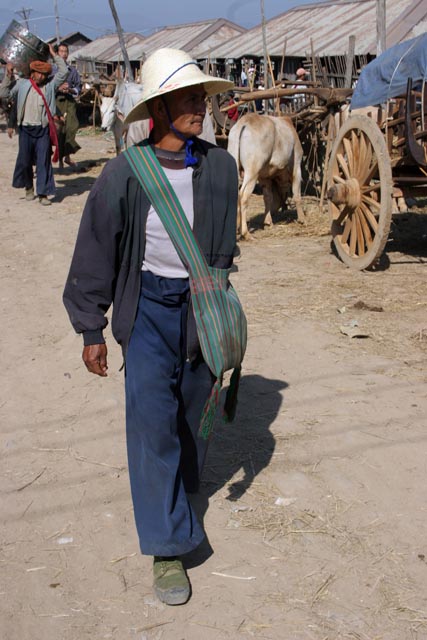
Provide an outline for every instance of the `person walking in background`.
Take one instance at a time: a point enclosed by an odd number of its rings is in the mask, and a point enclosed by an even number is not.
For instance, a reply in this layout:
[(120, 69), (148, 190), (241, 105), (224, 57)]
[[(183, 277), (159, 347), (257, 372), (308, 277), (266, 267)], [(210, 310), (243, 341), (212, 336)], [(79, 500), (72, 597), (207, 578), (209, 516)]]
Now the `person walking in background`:
[[(195, 293), (208, 295), (213, 289), (214, 277), (204, 275), (203, 261), (224, 279), (224, 291), (234, 291), (226, 287), (236, 242), (238, 179), (236, 163), (228, 152), (200, 139), (206, 110), (206, 97), (227, 91), (234, 86), (231, 82), (204, 74), (186, 52), (175, 49), (159, 49), (148, 58), (142, 68), (143, 97), (126, 117), (126, 123), (152, 118), (153, 128), (148, 139), (132, 147), (108, 163), (92, 189), (85, 207), (64, 294), (64, 302), (74, 329), (83, 335), (83, 360), (89, 372), (102, 376), (107, 376), (107, 349), (103, 335), (107, 322), (105, 315), (113, 303), (112, 332), (122, 348), (125, 366), (126, 416), (128, 463), (135, 518), (141, 552), (153, 556), (154, 589), (159, 599), (169, 605), (184, 604), (190, 596), (190, 585), (180, 557), (201, 545), (205, 535), (187, 495), (197, 492), (208, 443), (198, 432), (213, 416), (221, 385), (207, 362), (197, 314)], [(182, 259), (183, 245), (191, 248), (190, 254), (204, 256), (197, 264), (203, 278), (196, 277), (191, 260)], [(156, 175), (156, 185), (146, 185), (135, 168), (147, 161), (148, 176)], [(238, 331), (225, 333), (223, 348), (230, 353), (241, 352), (231, 346)], [(223, 314), (223, 307), (213, 304), (203, 317), (204, 323)], [(173, 225), (164, 224), (166, 210), (175, 212)], [(179, 220), (185, 220), (189, 228), (184, 243)]]
[(77, 115), (76, 100), (80, 94), (81, 90), (81, 83), (80, 76), (77, 69), (67, 63), (69, 52), (68, 44), (61, 43), (56, 47), (58, 56), (61, 57), (67, 66), (68, 72), (66, 80), (58, 87), (56, 95), (56, 103), (57, 109), (63, 123), (58, 132), (59, 152), (59, 167), (63, 169), (64, 163), (70, 166), (75, 166), (75, 162), (69, 156), (76, 153), (81, 148), (76, 141), (76, 135), (79, 127), (79, 123)]
[(235, 122), (238, 120), (239, 116), (239, 111), (237, 106), (236, 106), (238, 101), (236, 99), (234, 92), (229, 92), (228, 97), (229, 99), (227, 104), (232, 107), (227, 111), (227, 116), (231, 121)]
[(0, 86), (0, 97), (16, 98), (17, 122), (19, 137), (19, 147), (12, 184), (16, 188), (25, 188), (25, 199), (30, 201), (35, 199), (33, 165), (36, 165), (36, 188), (39, 202), (44, 205), (52, 204), (47, 195), (54, 195), (55, 189), (51, 156), (52, 152), (52, 142), (57, 144), (56, 131), (52, 115), (56, 112), (56, 102), (55, 95), (57, 87), (64, 82), (68, 74), (67, 66), (61, 57), (57, 56), (52, 46), (49, 45), (50, 53), (58, 68), (57, 74), (49, 82), (49, 77), (52, 72), (52, 65), (48, 62), (36, 60), (30, 63), (30, 77), (15, 79), (12, 64), (7, 64), (5, 76)]
[[(0, 99), (6, 118), (6, 130), (9, 138), (12, 138), (17, 131), (17, 105), (16, 94), (12, 97)], [(16, 83), (13, 64), (8, 63), (5, 70), (5, 74), (9, 74), (13, 79), (9, 87), (10, 91)]]
[[(295, 84), (291, 87), (297, 89), (302, 89), (307, 88), (307, 84), (305, 84), (308, 80), (308, 72), (302, 66), (296, 70), (295, 77)], [(307, 100), (307, 94), (296, 94), (293, 99), (295, 109), (301, 109), (305, 104)]]

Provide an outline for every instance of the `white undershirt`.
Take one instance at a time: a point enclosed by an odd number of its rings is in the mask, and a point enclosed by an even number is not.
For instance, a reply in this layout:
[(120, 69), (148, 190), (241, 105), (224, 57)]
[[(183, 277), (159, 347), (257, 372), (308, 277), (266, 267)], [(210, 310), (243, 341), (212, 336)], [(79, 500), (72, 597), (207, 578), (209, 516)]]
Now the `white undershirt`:
[[(151, 205), (148, 214), (146, 228), (146, 239), (145, 252), (142, 270), (151, 272), (159, 276), (170, 278), (188, 278), (188, 272), (182, 263), (156, 211)], [(194, 218), (192, 178), (193, 172), (192, 167), (177, 170), (162, 167), (180, 202), (191, 228), (193, 227)]]

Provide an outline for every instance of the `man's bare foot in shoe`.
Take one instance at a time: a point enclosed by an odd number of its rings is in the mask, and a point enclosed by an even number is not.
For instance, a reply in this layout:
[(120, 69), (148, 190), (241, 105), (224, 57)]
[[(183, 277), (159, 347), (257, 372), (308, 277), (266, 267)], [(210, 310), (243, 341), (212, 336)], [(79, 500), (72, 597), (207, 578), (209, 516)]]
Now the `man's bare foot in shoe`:
[(65, 156), (67, 157), (64, 157), (64, 162), (69, 166), (75, 167), (76, 165), (76, 164), (69, 156)]
[(46, 195), (40, 195), (39, 198), (39, 202), (44, 206), (49, 206), (52, 204), (51, 202)]

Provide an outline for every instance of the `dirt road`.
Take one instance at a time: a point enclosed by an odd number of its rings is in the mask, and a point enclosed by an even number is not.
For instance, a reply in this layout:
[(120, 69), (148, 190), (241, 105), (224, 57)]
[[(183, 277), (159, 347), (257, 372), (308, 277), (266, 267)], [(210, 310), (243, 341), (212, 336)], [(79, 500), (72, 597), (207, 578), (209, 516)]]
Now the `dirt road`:
[[(106, 381), (88, 375), (80, 361), (81, 339), (73, 331), (60, 301), (83, 204), (104, 160), (111, 156), (112, 144), (100, 136), (80, 136), (79, 162), (86, 171), (57, 174), (58, 195), (50, 208), (27, 202), (10, 184), (18, 144), (0, 131), (2, 358), (1, 438), (0, 635), (3, 640), (235, 640), (255, 638), (277, 640), (420, 640), (427, 637), (427, 398), (426, 391), (427, 315), (427, 213), (410, 214), (394, 224), (386, 269), (367, 273), (350, 272), (331, 253), (326, 220), (307, 199), (309, 224), (305, 230), (285, 218), (273, 231), (256, 230), (253, 243), (243, 244), (233, 281), (248, 312), (249, 342), (236, 424), (225, 426), (218, 421), (197, 506), (203, 517), (210, 542), (186, 560), (194, 593), (188, 605), (171, 609), (157, 602), (151, 591), (151, 559), (139, 555), (127, 476), (124, 428), (124, 400), (120, 353), (109, 333), (110, 373)], [(253, 197), (254, 226), (259, 221), (260, 199)], [(348, 336), (357, 321), (360, 338)]]

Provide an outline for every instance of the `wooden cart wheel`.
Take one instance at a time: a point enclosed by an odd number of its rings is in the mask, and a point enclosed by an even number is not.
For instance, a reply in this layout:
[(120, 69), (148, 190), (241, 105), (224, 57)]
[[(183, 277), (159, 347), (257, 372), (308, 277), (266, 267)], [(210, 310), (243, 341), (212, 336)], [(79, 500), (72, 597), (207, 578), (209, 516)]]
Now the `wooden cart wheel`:
[(392, 207), (392, 174), (390, 160), (383, 134), (373, 120), (364, 115), (353, 115), (340, 128), (332, 149), (327, 171), (328, 203), (332, 224), (331, 230), (336, 249), (343, 262), (353, 268), (362, 270), (371, 267), (383, 252), (390, 230)]

